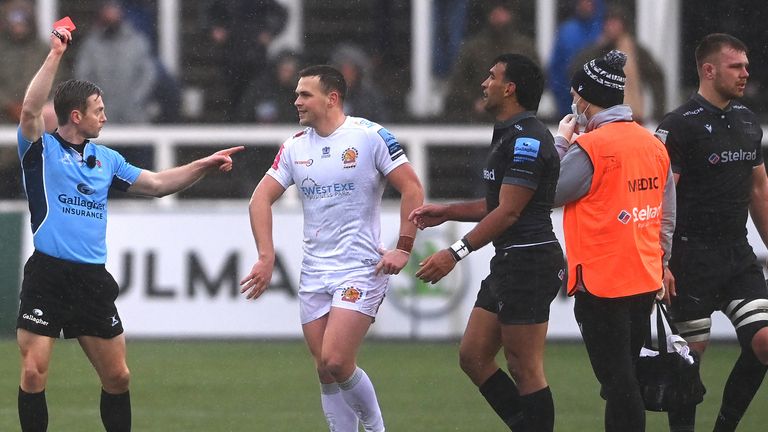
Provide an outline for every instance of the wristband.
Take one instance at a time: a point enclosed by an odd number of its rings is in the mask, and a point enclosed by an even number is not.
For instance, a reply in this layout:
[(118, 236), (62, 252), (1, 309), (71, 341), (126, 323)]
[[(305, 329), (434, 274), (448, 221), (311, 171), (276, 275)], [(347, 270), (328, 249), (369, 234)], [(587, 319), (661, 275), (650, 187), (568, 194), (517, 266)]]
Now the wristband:
[(469, 255), (473, 250), (470, 244), (465, 239), (461, 239), (450, 246), (449, 250), (454, 258), (457, 262)]
[(414, 237), (404, 235), (400, 235), (396, 247), (396, 249), (400, 250), (409, 254), (413, 247), (414, 241)]

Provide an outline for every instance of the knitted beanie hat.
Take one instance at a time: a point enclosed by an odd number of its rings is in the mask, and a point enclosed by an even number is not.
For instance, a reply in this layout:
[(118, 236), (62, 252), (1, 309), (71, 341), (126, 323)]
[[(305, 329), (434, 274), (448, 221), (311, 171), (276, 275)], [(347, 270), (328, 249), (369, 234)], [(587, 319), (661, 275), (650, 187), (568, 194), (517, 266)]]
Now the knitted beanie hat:
[(578, 95), (591, 104), (606, 108), (622, 104), (624, 99), (624, 90), (626, 79), (623, 69), (627, 59), (626, 54), (618, 50), (612, 50), (603, 57), (589, 61), (580, 69), (575, 72), (571, 81), (571, 86)]

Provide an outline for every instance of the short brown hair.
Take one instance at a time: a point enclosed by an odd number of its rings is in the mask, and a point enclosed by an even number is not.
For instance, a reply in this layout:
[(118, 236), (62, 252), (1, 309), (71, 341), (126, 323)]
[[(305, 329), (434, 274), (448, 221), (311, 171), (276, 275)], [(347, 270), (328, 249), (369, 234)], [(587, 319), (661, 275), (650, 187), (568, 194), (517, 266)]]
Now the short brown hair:
[(346, 95), (347, 85), (343, 75), (334, 67), (327, 65), (313, 65), (299, 71), (299, 77), (308, 77), (315, 76), (319, 77), (320, 84), (323, 90), (327, 93), (335, 91), (339, 94), (339, 98), (343, 101)]
[(737, 38), (731, 35), (724, 33), (713, 33), (704, 37), (695, 49), (695, 56), (697, 68), (700, 68), (706, 61), (709, 57), (720, 52), (723, 47), (729, 47), (737, 51), (747, 53), (748, 50), (745, 44)]
[(71, 111), (76, 110), (85, 112), (87, 105), (87, 99), (93, 95), (102, 96), (102, 90), (95, 84), (88, 81), (71, 79), (63, 82), (57, 86), (54, 96), (54, 110), (56, 114), (59, 125), (62, 126), (68, 123)]

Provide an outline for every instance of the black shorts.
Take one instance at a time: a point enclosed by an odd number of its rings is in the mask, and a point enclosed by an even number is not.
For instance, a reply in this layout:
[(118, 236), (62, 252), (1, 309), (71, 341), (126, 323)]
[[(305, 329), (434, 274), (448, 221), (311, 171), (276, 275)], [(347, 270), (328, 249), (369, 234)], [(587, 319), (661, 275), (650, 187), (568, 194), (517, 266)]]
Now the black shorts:
[(563, 252), (558, 242), (554, 242), (535, 246), (514, 248), (497, 251), (490, 264), (491, 273), (481, 284), (475, 306), (496, 314), (501, 324), (534, 324), (548, 322), (550, 305), (560, 289), (565, 272)]
[(746, 241), (728, 244), (718, 244), (714, 241), (705, 242), (689, 239), (683, 239), (675, 237), (669, 267), (675, 278), (677, 296), (672, 298), (672, 313), (675, 320), (679, 322), (707, 318), (716, 310), (723, 310), (730, 301), (738, 299), (768, 299), (768, 291), (762, 269), (751, 247)]
[(21, 302), (16, 327), (41, 335), (57, 338), (63, 332), (64, 338), (72, 338), (80, 336), (95, 336), (103, 338), (111, 338), (123, 333), (122, 321), (114, 304), (119, 292), (117, 283), (103, 265), (76, 263), (60, 259), (35, 251), (25, 265), (20, 298)]

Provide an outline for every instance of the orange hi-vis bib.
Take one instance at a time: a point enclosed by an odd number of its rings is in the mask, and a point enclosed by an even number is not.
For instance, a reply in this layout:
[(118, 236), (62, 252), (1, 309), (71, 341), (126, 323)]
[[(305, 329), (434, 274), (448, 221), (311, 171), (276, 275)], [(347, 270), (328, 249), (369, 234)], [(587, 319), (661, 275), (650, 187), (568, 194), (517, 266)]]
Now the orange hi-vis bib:
[(569, 271), (567, 287), (570, 296), (575, 292), (580, 281), (585, 290), (598, 297), (611, 298), (624, 297), (658, 290), (662, 286), (663, 271), (660, 235), (663, 196), (668, 177), (670, 162), (665, 148), (651, 133), (634, 122), (612, 122), (577, 138), (577, 143), (588, 155), (593, 165), (594, 171), (590, 191), (580, 199), (566, 205), (564, 211), (564, 232)]

